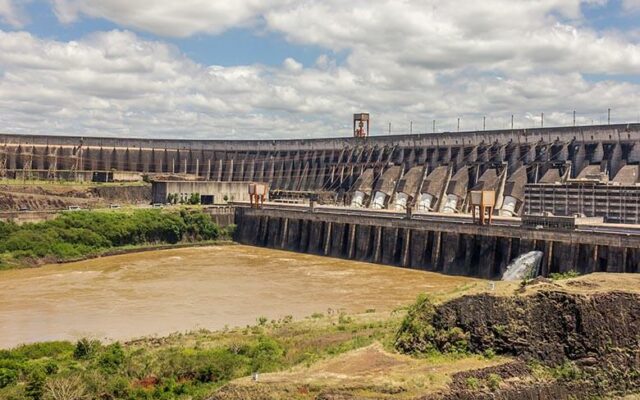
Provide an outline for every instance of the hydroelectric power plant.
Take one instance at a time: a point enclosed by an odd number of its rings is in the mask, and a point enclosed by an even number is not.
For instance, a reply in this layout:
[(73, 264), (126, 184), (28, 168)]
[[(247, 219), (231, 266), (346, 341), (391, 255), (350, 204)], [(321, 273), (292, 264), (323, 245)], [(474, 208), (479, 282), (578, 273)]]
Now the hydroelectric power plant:
[[(513, 259), (531, 251), (541, 251), (540, 274), (575, 270), (579, 272), (638, 272), (640, 261), (640, 124), (631, 124), (367, 137), (368, 114), (358, 114), (354, 120), (354, 138), (278, 140), (167, 140), (0, 134), (0, 176), (14, 179), (89, 180), (105, 181), (118, 180), (194, 181), (205, 191), (212, 182), (255, 182), (268, 184), (268, 202), (257, 209), (228, 195), (207, 194), (212, 203), (226, 202), (235, 206), (236, 240), (242, 243), (441, 272), (499, 279)], [(476, 193), (490, 194), (489, 203), (477, 203)]]

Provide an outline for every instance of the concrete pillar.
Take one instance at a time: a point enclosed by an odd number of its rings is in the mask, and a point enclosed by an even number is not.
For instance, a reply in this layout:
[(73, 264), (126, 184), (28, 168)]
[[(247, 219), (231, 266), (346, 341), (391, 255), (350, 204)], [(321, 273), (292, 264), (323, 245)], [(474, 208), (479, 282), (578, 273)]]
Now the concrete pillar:
[(431, 270), (438, 270), (441, 253), (441, 248), (442, 232), (434, 232), (434, 239), (432, 253), (432, 258), (431, 262), (432, 266)]
[(287, 244), (288, 236), (288, 234), (289, 218), (284, 218), (282, 229), (281, 242), (280, 246), (281, 248), (285, 248)]
[(404, 232), (404, 237), (402, 254), (401, 259), (401, 265), (404, 267), (408, 267), (409, 265), (410, 254), (411, 236), (412, 231), (409, 229), (405, 229)]
[(347, 258), (349, 259), (353, 259), (355, 255), (356, 235), (356, 226), (357, 225), (353, 224), (349, 226), (348, 245), (348, 251)]
[(376, 226), (374, 251), (373, 258), (373, 262), (377, 264), (380, 260), (381, 255), (382, 233), (382, 227), (380, 226)]

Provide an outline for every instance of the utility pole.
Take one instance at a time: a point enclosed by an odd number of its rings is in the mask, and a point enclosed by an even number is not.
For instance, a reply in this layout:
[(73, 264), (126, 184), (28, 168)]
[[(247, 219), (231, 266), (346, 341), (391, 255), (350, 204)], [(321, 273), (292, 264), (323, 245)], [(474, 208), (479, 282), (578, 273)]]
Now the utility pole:
[(576, 124), (576, 110), (573, 110), (573, 125), (575, 128)]
[(412, 134), (412, 131), (413, 121), (410, 121), (410, 134)]
[(544, 125), (544, 114), (542, 111), (541, 116), (541, 126), (543, 129)]
[(434, 118), (433, 122), (433, 126), (432, 130), (434, 134), (436, 131), (436, 121)]
[(457, 121), (457, 132), (460, 132), (460, 119), (458, 116)]
[(514, 128), (514, 116), (512, 113), (511, 118), (511, 130), (515, 129)]
[(388, 134), (391, 135), (391, 122), (389, 122), (388, 127)]
[(483, 131), (486, 130), (486, 116), (483, 116)]
[(608, 108), (608, 115), (607, 122), (608, 120), (607, 124), (610, 125), (611, 121), (611, 108)]

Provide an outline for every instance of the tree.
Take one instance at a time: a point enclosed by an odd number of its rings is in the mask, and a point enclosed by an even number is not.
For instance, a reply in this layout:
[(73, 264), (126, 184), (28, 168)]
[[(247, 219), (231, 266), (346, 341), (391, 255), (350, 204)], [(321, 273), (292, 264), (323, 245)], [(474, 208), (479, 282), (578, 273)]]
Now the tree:
[(34, 400), (39, 400), (43, 399), (44, 389), (46, 377), (43, 371), (39, 369), (35, 369), (29, 374), (25, 388), (25, 393), (28, 398)]
[(45, 386), (45, 399), (50, 400), (83, 400), (88, 398), (87, 395), (85, 386), (79, 376), (73, 376), (71, 377), (60, 377), (48, 380)]

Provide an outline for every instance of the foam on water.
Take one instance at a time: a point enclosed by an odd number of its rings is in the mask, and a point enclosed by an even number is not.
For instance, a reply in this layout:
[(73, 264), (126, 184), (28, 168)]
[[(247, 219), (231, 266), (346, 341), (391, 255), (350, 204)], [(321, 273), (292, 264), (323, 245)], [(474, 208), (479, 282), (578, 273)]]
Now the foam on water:
[(519, 256), (510, 263), (507, 268), (502, 277), (502, 281), (518, 281), (524, 279), (532, 279), (539, 275), (540, 271), (540, 265), (542, 260), (543, 254), (541, 251), (530, 251), (532, 252), (525, 253)]

